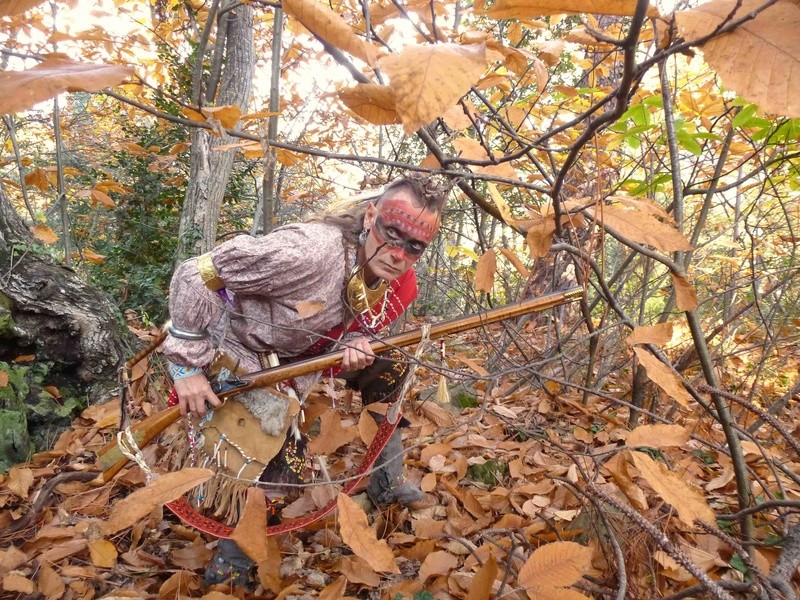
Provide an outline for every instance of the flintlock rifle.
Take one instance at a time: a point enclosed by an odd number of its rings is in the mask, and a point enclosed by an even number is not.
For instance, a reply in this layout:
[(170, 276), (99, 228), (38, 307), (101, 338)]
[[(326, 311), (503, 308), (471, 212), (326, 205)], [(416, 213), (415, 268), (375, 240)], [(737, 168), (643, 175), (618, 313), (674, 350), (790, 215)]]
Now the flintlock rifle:
[[(550, 293), (537, 298), (430, 325), (428, 336), (431, 340), (554, 307), (580, 298), (584, 292), (581, 288), (573, 288), (566, 291)], [(219, 398), (224, 400), (254, 388), (262, 387), (332, 367), (342, 361), (344, 349), (315, 357), (239, 376), (212, 384), (212, 388)], [(180, 417), (180, 406), (173, 406), (148, 417), (129, 427), (138, 447), (144, 447)], [(98, 483), (104, 483), (122, 469), (129, 459), (123, 455), (115, 438), (98, 451), (97, 456), (102, 472), (98, 478)], [(370, 342), (372, 352), (376, 354), (393, 348), (409, 346), (421, 342), (423, 330), (417, 329)], [(131, 360), (136, 360), (140, 355)]]

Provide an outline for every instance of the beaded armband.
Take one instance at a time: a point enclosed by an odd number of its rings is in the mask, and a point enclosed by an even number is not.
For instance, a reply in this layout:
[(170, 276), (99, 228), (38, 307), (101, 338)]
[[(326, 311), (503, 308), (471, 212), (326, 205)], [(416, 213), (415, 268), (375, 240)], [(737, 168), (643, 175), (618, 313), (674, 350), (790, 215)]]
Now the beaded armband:
[(219, 276), (216, 269), (213, 264), (210, 254), (207, 253), (200, 256), (197, 259), (198, 268), (201, 279), (209, 290), (216, 292), (224, 288), (225, 285)]

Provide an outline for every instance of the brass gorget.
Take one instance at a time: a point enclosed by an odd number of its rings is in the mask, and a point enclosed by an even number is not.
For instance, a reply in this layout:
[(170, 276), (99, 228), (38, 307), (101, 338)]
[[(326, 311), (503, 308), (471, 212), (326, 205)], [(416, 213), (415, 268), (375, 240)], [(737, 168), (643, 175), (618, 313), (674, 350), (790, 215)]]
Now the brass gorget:
[(356, 265), (351, 273), (347, 286), (347, 301), (354, 314), (360, 314), (370, 310), (385, 294), (387, 289), (387, 282), (381, 279), (375, 288), (370, 288), (364, 280), (364, 272), (362, 266)]

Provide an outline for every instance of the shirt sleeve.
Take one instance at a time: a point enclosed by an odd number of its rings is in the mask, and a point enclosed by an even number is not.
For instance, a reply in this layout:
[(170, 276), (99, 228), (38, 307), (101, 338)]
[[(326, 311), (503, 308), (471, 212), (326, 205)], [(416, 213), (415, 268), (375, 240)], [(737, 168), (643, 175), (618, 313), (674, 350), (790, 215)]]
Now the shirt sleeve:
[[(323, 224), (298, 224), (280, 228), (265, 236), (255, 237), (244, 235), (228, 240), (211, 251), (210, 258), (217, 276), (231, 295), (257, 296), (279, 302), (281, 297), (295, 295), (306, 289), (314, 289), (320, 281), (341, 269), (342, 253), (341, 236), (332, 236)], [(224, 300), (216, 293), (207, 288), (200, 275), (197, 259), (193, 258), (182, 263), (175, 271), (170, 286), (170, 315), (175, 327), (189, 331), (201, 331), (220, 321), (226, 306)], [(197, 341), (184, 340), (168, 335), (163, 347), (164, 353), (171, 362), (190, 367), (205, 367), (213, 358), (214, 350), (211, 338)]]

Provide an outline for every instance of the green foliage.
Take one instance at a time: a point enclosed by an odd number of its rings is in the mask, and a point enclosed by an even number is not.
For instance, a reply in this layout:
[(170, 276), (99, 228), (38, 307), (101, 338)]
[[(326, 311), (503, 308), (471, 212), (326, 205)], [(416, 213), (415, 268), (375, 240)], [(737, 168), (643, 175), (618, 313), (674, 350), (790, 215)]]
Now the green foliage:
[(508, 464), (504, 461), (493, 459), (481, 464), (476, 464), (468, 466), (467, 476), (475, 481), (483, 484), (489, 487), (493, 487), (501, 484), (502, 480), (508, 475), (509, 471)]
[(74, 391), (64, 386), (58, 387), (59, 395), (58, 399), (44, 389), (59, 378), (53, 372), (53, 364), (44, 362), (25, 365), (9, 363), (0, 361), (0, 370), (8, 379), (8, 384), (0, 388), (0, 471), (27, 459), (31, 452), (48, 448), (52, 445), (53, 439), (59, 430), (69, 426), (71, 420), (85, 405), (85, 400)]
[(152, 154), (133, 154), (124, 149), (116, 152), (111, 167), (116, 181), (129, 191), (125, 193), (110, 192), (116, 203), (114, 210), (94, 209), (105, 213), (99, 219), (97, 214), (84, 214), (81, 222), (94, 225), (90, 233), (94, 251), (106, 258), (101, 264), (89, 264), (86, 268), (93, 283), (116, 298), (121, 310), (132, 310), (149, 322), (160, 323), (166, 318), (166, 296), (173, 267), (181, 203), (185, 192), (182, 173), (188, 170), (184, 155), (176, 156), (171, 169), (153, 169), (154, 161), (163, 158), (169, 148), (183, 140), (183, 133), (175, 128), (164, 128), (153, 125), (141, 125), (125, 124), (126, 136), (141, 146), (162, 148), (162, 151)]

